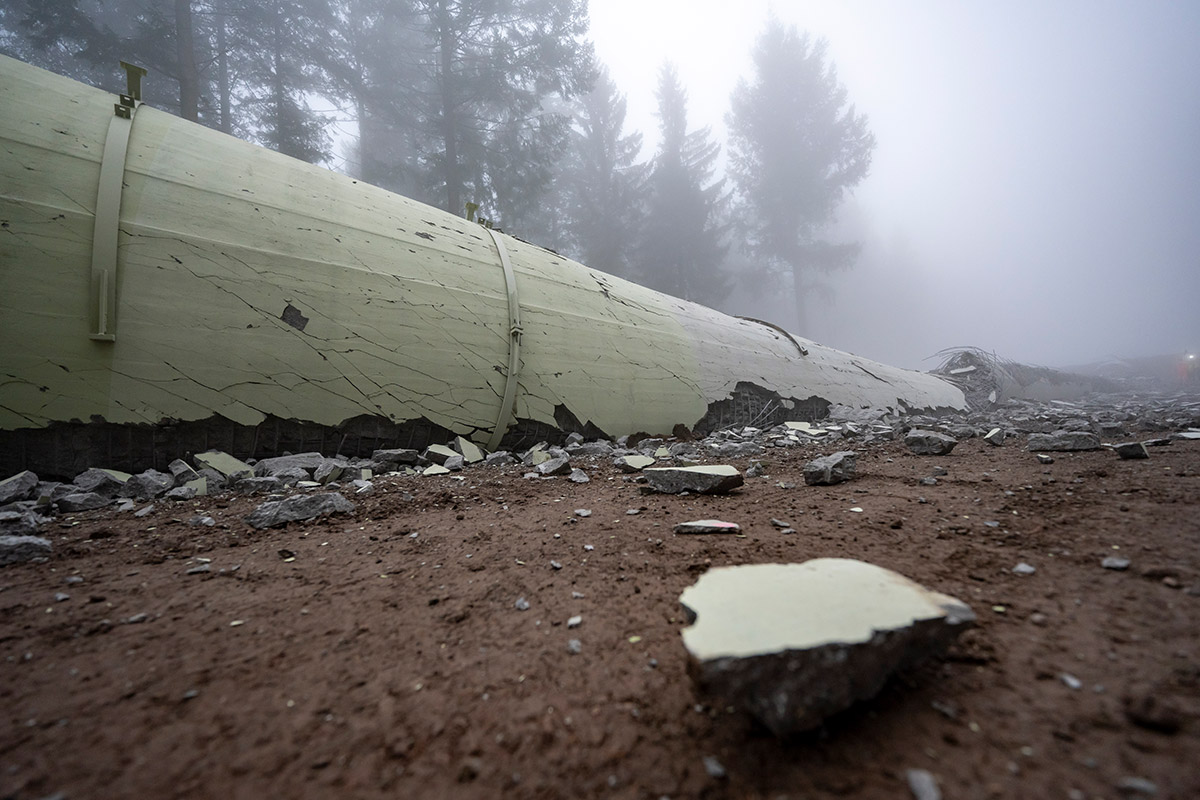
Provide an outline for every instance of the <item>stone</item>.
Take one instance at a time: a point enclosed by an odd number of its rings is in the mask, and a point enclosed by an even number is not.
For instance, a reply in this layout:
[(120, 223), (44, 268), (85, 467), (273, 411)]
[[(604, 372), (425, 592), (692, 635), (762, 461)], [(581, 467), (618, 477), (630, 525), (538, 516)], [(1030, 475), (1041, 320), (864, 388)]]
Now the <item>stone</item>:
[(36, 534), (42, 524), (51, 520), (42, 516), (32, 509), (12, 510), (0, 511), (0, 535), (15, 536), (30, 536)]
[(745, 477), (762, 477), (767, 476), (766, 469), (761, 462), (757, 460), (753, 460), (746, 470)]
[(945, 455), (950, 453), (957, 444), (957, 440), (950, 436), (938, 432), (918, 429), (913, 429), (906, 434), (904, 442), (910, 451), (918, 455)]
[(920, 769), (908, 769), (905, 774), (906, 780), (910, 790), (916, 800), (941, 800), (941, 793), (936, 780), (932, 774), (926, 770)]
[(206, 496), (208, 493), (208, 479), (205, 477), (199, 477), (184, 484), (181, 488), (194, 490), (196, 496)]
[(616, 458), (613, 463), (620, 471), (627, 473), (632, 473), (639, 472), (657, 462), (653, 457), (640, 455), (629, 455)]
[(694, 669), (690, 670), (703, 689), (748, 712), (779, 736), (814, 728), (826, 718), (876, 694), (894, 672), (944, 650), (976, 617), (962, 601), (930, 590), (898, 574), (868, 563), (827, 557), (798, 564), (762, 564), (712, 568), (679, 597), (691, 624), (681, 632)]
[(1113, 449), (1120, 458), (1124, 460), (1139, 459), (1145, 459), (1149, 458), (1149, 453), (1145, 445), (1140, 442), (1126, 442), (1113, 445)]
[(417, 463), (418, 459), (418, 452), (413, 449), (399, 448), (401, 449), (385, 449), (375, 450), (372, 455), (372, 461), (378, 463), (388, 465), (393, 465), (391, 468), (394, 469), (394, 465), (402, 464), (412, 465)]
[(647, 479), (647, 488), (651, 491), (669, 494), (678, 494), (684, 492), (700, 494), (725, 494), (743, 485), (744, 479), (740, 472), (732, 466), (725, 465), (677, 467), (660, 467), (644, 469), (642, 473)]
[(572, 471), (569, 458), (565, 456), (558, 456), (549, 458), (536, 465), (535, 470), (540, 476), (566, 475)]
[(195, 488), (190, 486), (181, 486), (170, 490), (166, 493), (165, 498), (171, 500), (180, 501), (193, 499), (197, 496), (197, 492)]
[(483, 450), (471, 441), (461, 436), (457, 436), (451, 446), (462, 456), (465, 463), (472, 464), (480, 462), (484, 460), (485, 454)]
[(362, 496), (373, 493), (374, 489), (374, 483), (368, 480), (362, 479), (356, 479), (350, 482), (350, 486), (354, 489), (356, 495)]
[(232, 490), (241, 495), (251, 495), (263, 493), (267, 494), (281, 490), (285, 486), (280, 478), (273, 476), (264, 476), (260, 477), (248, 476), (239, 479), (231, 485)]
[(567, 478), (572, 482), (581, 484), (590, 482), (590, 479), (586, 472), (581, 469), (573, 468)]
[(567, 650), (569, 654), (576, 655), (581, 653), (582, 649), (582, 642), (578, 639), (569, 639), (567, 645)]
[(39, 483), (38, 475), (27, 470), (0, 481), (0, 506), (14, 502), (31, 498)]
[(1108, 556), (1102, 560), (1101, 565), (1103, 568), (1116, 571), (1124, 571), (1128, 569), (1131, 563), (1129, 559), (1115, 556)]
[(582, 623), (583, 619), (581, 615), (571, 616), (567, 621), (567, 628), (571, 629), (579, 627)]
[(141, 473), (130, 477), (119, 492), (120, 496), (131, 497), (143, 501), (152, 500), (163, 495), (175, 486), (176, 480), (172, 474), (149, 469)]
[(82, 493), (93, 493), (101, 495), (108, 499), (115, 498), (131, 475), (116, 471), (97, 468), (90, 468), (84, 472), (76, 476), (72, 483)]
[(110, 498), (94, 492), (77, 492), (61, 498), (56, 502), (61, 513), (71, 513), (96, 509), (106, 506), (111, 502)]
[(504, 466), (517, 463), (517, 459), (508, 451), (499, 451), (489, 454), (485, 457), (484, 462), (487, 466)]
[(52, 550), (51, 543), (47, 540), (40, 537), (24, 535), (0, 535), (0, 566), (31, 561), (36, 559), (49, 558)]
[(339, 459), (324, 459), (313, 468), (313, 480), (321, 484), (328, 484), (340, 480), (349, 467), (348, 463)]
[(718, 779), (723, 779), (727, 777), (727, 771), (717, 757), (708, 755), (702, 757), (702, 762), (706, 772), (711, 778)]
[(1036, 573), (1036, 568), (1028, 563), (1020, 562), (1012, 570), (1013, 573), (1024, 576), (1031, 575)]
[(456, 455), (446, 459), (443, 463), (442, 466), (451, 471), (460, 471), (465, 467), (466, 463), (464, 457), (460, 455)]
[(575, 509), (574, 512), (575, 516), (582, 518), (586, 518), (591, 516), (593, 512), (589, 509), (581, 508), (579, 509)]
[(1037, 461), (1041, 464), (1046, 465), (1053, 464), (1055, 460), (1051, 456), (1044, 454), (1039, 453), (1036, 456)]
[(424, 476), (433, 476), (450, 474), (450, 470), (443, 466), (436, 464), (431, 464), (423, 470), (421, 474)]
[[(254, 466), (255, 475), (262, 477), (279, 477), (281, 473), (299, 468), (305, 472), (307, 477), (326, 459), (320, 452), (307, 452), (305, 453), (268, 458), (258, 461)], [(415, 451), (407, 451), (413, 453), (413, 460), (415, 463)]]
[(1002, 446), (1006, 436), (1005, 431), (1001, 428), (997, 427), (992, 429), (982, 437), (984, 441), (993, 446)]
[(606, 441), (598, 440), (573, 445), (569, 445), (565, 448), (570, 454), (583, 457), (588, 456), (606, 457), (612, 455), (614, 451), (613, 445)]
[(174, 459), (168, 466), (168, 471), (173, 477), (177, 486), (181, 486), (199, 477), (199, 473), (191, 466), (181, 459)]
[(1096, 450), (1101, 448), (1101, 440), (1096, 434), (1086, 431), (1057, 430), (1051, 433), (1038, 433), (1030, 434), (1028, 444), (1028, 451), (1064, 452)]
[(1127, 796), (1140, 795), (1150, 797), (1158, 796), (1158, 788), (1155, 783), (1143, 777), (1131, 776), (1121, 778), (1117, 783), (1116, 787), (1118, 791)]
[(724, 533), (740, 533), (740, 526), (734, 523), (717, 520), (697, 520), (675, 524), (673, 531), (678, 534), (701, 534)]
[(254, 468), (240, 460), (220, 451), (208, 451), (193, 456), (193, 461), (203, 468), (211, 469), (218, 473), (226, 480), (246, 474), (254, 475)]
[(449, 446), (436, 444), (428, 446), (421, 456), (430, 462), (441, 465), (448, 459), (460, 455)]
[(519, 611), (526, 611), (530, 609), (531, 605), (524, 597), (520, 597), (514, 602), (514, 607)]
[(294, 521), (300, 521), (337, 513), (354, 513), (355, 505), (338, 493), (327, 492), (312, 494), (300, 494), (278, 501), (267, 501), (244, 518), (246, 523), (257, 529), (276, 527)]
[(852, 451), (839, 451), (827, 456), (815, 459), (804, 466), (803, 470), (804, 480), (807, 485), (834, 485), (853, 479), (856, 473), (856, 453)]

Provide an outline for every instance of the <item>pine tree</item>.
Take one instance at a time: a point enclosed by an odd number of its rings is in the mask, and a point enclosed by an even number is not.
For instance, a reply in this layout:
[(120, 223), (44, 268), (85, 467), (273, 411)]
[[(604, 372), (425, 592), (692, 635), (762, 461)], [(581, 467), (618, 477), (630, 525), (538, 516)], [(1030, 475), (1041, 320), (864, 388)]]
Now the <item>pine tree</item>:
[(648, 168), (638, 162), (643, 136), (637, 132), (624, 134), (626, 102), (606, 70), (601, 69), (592, 90), (579, 98), (573, 117), (570, 144), (559, 175), (561, 213), (567, 220), (564, 233), (569, 251), (585, 265), (622, 277), (630, 277), (634, 258), (633, 244), (639, 239)]
[(835, 67), (827, 62), (827, 41), (815, 40), (771, 18), (754, 51), (755, 78), (752, 84), (741, 80), (733, 94), (730, 116), (730, 172), (737, 189), (739, 225), (750, 252), (778, 272), (791, 275), (798, 327), (804, 322), (804, 297), (817, 286), (817, 275), (851, 265), (859, 252), (856, 244), (835, 244), (821, 239), (824, 228), (831, 223), (845, 194), (867, 176), (875, 143), (865, 117), (846, 105), (847, 90), (839, 83)]
[(720, 268), (728, 247), (723, 242), (726, 225), (722, 222), (723, 181), (712, 181), (719, 145), (711, 140), (708, 127), (687, 133), (687, 96), (672, 65), (666, 64), (661, 70), (657, 95), (661, 140), (650, 177), (644, 229), (638, 256), (641, 277), (647, 286), (681, 298), (713, 306), (719, 304), (728, 294), (730, 281)]

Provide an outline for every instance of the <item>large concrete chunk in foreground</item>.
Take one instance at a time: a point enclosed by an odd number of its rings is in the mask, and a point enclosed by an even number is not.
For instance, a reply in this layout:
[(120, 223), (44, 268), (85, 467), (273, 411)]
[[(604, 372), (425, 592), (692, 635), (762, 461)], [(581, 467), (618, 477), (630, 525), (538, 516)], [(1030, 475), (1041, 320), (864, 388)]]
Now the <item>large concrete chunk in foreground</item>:
[(692, 624), (681, 632), (690, 657), (692, 675), (704, 689), (749, 712), (778, 736), (813, 728), (831, 715), (875, 694), (893, 672), (943, 650), (976, 617), (968, 606), (957, 599), (927, 589), (896, 573), (861, 561), (826, 558), (795, 564), (764, 564), (713, 568), (680, 595)]
[(655, 492), (677, 494), (685, 492), (701, 494), (722, 494), (744, 485), (744, 479), (740, 472), (734, 467), (727, 465), (707, 466), (648, 468), (641, 471), (647, 480), (647, 487)]

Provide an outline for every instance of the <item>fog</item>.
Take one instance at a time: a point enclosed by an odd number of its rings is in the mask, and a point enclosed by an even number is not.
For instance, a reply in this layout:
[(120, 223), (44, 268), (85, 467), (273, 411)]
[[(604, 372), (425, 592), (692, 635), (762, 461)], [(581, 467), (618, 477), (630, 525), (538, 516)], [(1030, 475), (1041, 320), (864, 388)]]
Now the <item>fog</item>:
[[(919, 2), (719, 2), (708, 0), (593, 0), (590, 9), (596, 52), (629, 102), (627, 127), (644, 132), (646, 158), (656, 145), (655, 78), (664, 59), (675, 63), (689, 96), (689, 126), (709, 125), (723, 143), (730, 94), (739, 78), (751, 76), (750, 52), (770, 13), (829, 42), (830, 55), (856, 109), (867, 114), (878, 142), (870, 173), (845, 206), (838, 225), (842, 234), (865, 244), (856, 268), (831, 277), (832, 303), (814, 303), (798, 334), (895, 365), (930, 368), (925, 358), (945, 347), (973, 345), (1025, 362), (1063, 366), (1119, 357), (1181, 352), (1200, 347), (1200, 34), (1200, 4), (1158, 2)], [(741, 290), (723, 310), (796, 326), (788, 299), (754, 298)]]

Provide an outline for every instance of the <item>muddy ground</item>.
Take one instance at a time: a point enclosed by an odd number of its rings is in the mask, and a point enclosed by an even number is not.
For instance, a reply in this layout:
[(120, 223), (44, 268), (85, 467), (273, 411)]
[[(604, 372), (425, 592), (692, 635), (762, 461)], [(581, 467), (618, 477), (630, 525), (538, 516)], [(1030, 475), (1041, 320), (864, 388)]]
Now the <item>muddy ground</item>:
[[(930, 770), (946, 798), (1117, 798), (1155, 789), (1159, 798), (1200, 798), (1200, 441), (1176, 441), (1143, 461), (1121, 461), (1109, 450), (1063, 455), (1043, 466), (1017, 442), (998, 449), (973, 438), (947, 456), (919, 458), (894, 441), (859, 447), (859, 479), (836, 487), (805, 487), (802, 464), (843, 445), (771, 450), (763, 460), (769, 472), (728, 497), (648, 496), (605, 460), (577, 460), (593, 480), (525, 479), (521, 466), (472, 468), (457, 477), (382, 477), (354, 515), (257, 532), (241, 520), (263, 498), (219, 497), (164, 504), (143, 518), (106, 509), (58, 519), (45, 530), (56, 551), (50, 562), (0, 569), (0, 798), (135, 798), (393, 797), (536, 798), (905, 798), (907, 769)], [(695, 688), (686, 671), (679, 593), (712, 565), (798, 561), (827, 556), (858, 557), (970, 602), (980, 620), (947, 655), (896, 677), (882, 692), (811, 733), (780, 741)], [(741, 523), (743, 536), (676, 536), (673, 523), (710, 516)], [(1132, 561), (1125, 572), (1101, 568), (1102, 558), (1116, 555)], [(203, 511), (218, 521), (211, 529), (186, 523)], [(937, 465), (949, 471), (934, 486), (920, 483)], [(710, 775), (706, 755), (723, 765), (725, 777)], [(1031, 576), (1012, 573), (1020, 561), (1037, 568)], [(789, 522), (796, 533), (782, 534), (771, 518)]]

